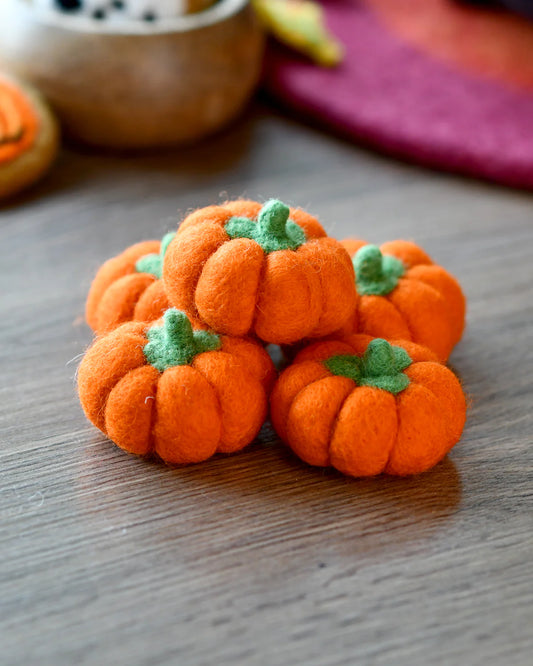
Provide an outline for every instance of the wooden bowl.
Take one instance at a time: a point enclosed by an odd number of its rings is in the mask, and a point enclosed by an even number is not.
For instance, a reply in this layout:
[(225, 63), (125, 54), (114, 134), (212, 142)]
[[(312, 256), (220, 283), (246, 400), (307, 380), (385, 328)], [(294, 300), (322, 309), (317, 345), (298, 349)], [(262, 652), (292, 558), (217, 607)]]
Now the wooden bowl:
[(206, 11), (156, 23), (130, 22), (119, 27), (80, 17), (65, 16), (51, 12), (38, 12), (24, 0), (0, 0), (0, 65), (32, 83), (44, 94), (58, 114), (67, 133), (89, 144), (117, 148), (142, 148), (192, 142), (221, 128), (242, 110), (258, 81), (263, 53), (264, 37), (247, 0), (221, 0)]

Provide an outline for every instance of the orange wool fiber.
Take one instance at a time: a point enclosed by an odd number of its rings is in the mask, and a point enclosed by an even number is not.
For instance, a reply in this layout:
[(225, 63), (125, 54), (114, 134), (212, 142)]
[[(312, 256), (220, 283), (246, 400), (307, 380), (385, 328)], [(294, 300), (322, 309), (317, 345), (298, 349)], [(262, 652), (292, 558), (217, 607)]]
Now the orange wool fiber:
[(361, 386), (354, 390), (352, 385), (352, 389), (336, 414), (336, 422), (330, 445), (330, 455), (331, 465), (345, 474), (353, 476), (374, 476), (385, 470), (391, 452), (394, 447), (397, 430), (397, 411), (394, 396), (386, 391), (371, 386)]
[(197, 210), (189, 215), (181, 224), (164, 257), (163, 278), (166, 293), (171, 304), (187, 313), (196, 324), (230, 336), (254, 336), (267, 343), (289, 344), (305, 338), (317, 338), (330, 334), (341, 327), (355, 314), (357, 297), (353, 267), (347, 252), (338, 241), (329, 237), (315, 218), (302, 210), (288, 207), (274, 199), (263, 205), (253, 201), (239, 200)]
[[(290, 362), (295, 360), (302, 361), (310, 358), (323, 360), (329, 356), (329, 349), (333, 353), (363, 353), (373, 336), (363, 333), (346, 333), (341, 335), (335, 335), (327, 336), (317, 342), (303, 341), (291, 346), (283, 346), (284, 357)], [(383, 336), (394, 345), (399, 345), (406, 349), (413, 360), (428, 360), (439, 361), (437, 355), (428, 348), (408, 340), (409, 333), (406, 327), (401, 327), (399, 331), (404, 333), (404, 338), (400, 335)], [(383, 299), (378, 299), (377, 312), (388, 302)]]
[(253, 325), (256, 303), (256, 295), (262, 271), (264, 256), (262, 249), (251, 239), (239, 238), (230, 243), (225, 243), (207, 259), (196, 286), (195, 299), (196, 308), (202, 312), (202, 318), (207, 319), (214, 330), (235, 335), (246, 335)]
[(271, 421), (278, 434), (302, 460), (312, 465), (335, 468), (345, 474), (356, 477), (373, 476), (382, 473), (404, 476), (424, 472), (437, 464), (460, 439), (466, 418), (466, 400), (458, 380), (450, 370), (436, 360), (434, 352), (411, 341), (395, 341), (391, 343), (362, 334), (353, 334), (342, 340), (325, 340), (316, 342), (299, 352), (294, 361), (280, 376), (271, 394), (270, 403)]
[(273, 363), (269, 355), (261, 345), (251, 339), (233, 337), (221, 335), (220, 338), (222, 345), (221, 350), (231, 355), (260, 382), (264, 389), (268, 397), (271, 393), (273, 386), (277, 378), (277, 372)]
[(78, 390), (81, 403), (87, 418), (122, 449), (142, 456), (155, 455), (170, 464), (183, 464), (203, 461), (218, 452), (231, 453), (240, 450), (254, 439), (266, 418), (268, 396), (277, 375), (270, 357), (260, 344), (251, 340), (220, 336), (192, 327), (185, 314), (171, 308), (156, 322), (129, 322), (98, 338), (85, 354), (78, 371)]
[(348, 239), (341, 242), (352, 258), (355, 267), (356, 285), (359, 295), (355, 313), (334, 335), (340, 339), (353, 332), (359, 332), (388, 339), (409, 339), (432, 349), (441, 361), (446, 361), (455, 345), (461, 339), (465, 323), (466, 300), (458, 281), (443, 268), (435, 264), (422, 248), (411, 242), (400, 240), (385, 243), (378, 248), (359, 240)]
[(99, 335), (109, 332), (121, 324), (130, 321), (153, 321), (159, 318), (169, 306), (161, 280), (154, 275), (146, 272), (137, 272), (136, 263), (144, 256), (160, 253), (161, 241), (142, 241), (130, 247), (119, 255), (108, 260), (99, 268), (91, 285), (86, 303), (86, 320), (90, 327)]
[(164, 312), (170, 307), (164, 289), (164, 285), (162, 279), (154, 279), (140, 295), (135, 305), (132, 319), (136, 321), (150, 322), (156, 320), (161, 317)]
[[(223, 351), (217, 352), (207, 352), (196, 357), (193, 362), (193, 368), (199, 372), (209, 383), (217, 397), (221, 427), (220, 437), (216, 447), (218, 451), (228, 453), (238, 451), (251, 442), (259, 431), (266, 417), (265, 398), (265, 391), (261, 383), (254, 376), (250, 382), (251, 373), (247, 372), (242, 363), (236, 362), (235, 358)], [(256, 409), (259, 404), (261, 409)]]
[[(327, 376), (304, 387), (295, 397), (291, 404), (287, 421), (287, 438), (293, 451), (301, 458), (311, 465), (320, 466), (330, 466), (330, 440), (339, 411), (353, 389), (353, 383), (350, 379), (343, 377)], [(316, 409), (319, 404), (321, 409)]]
[[(350, 355), (354, 354), (360, 356), (365, 352), (369, 344), (374, 338), (367, 334), (357, 333), (353, 333), (341, 339), (331, 338), (314, 342), (310, 344), (298, 352), (293, 362), (299, 364), (305, 361), (317, 361), (321, 362), (335, 355)], [(418, 362), (429, 361), (437, 363), (438, 361), (437, 355), (430, 349), (421, 345), (405, 339), (393, 339), (389, 341), (391, 345), (401, 347), (406, 350), (413, 362)]]

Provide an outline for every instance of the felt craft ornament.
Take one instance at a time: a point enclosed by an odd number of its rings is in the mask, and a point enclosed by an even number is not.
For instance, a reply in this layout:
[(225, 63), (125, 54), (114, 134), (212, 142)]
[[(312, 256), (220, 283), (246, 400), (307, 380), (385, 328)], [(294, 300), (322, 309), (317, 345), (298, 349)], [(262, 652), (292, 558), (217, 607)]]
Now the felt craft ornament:
[(353, 267), (346, 251), (339, 242), (327, 235), (316, 219), (301, 209), (290, 208), (280, 201), (272, 199), (262, 206), (258, 202), (241, 200), (197, 210), (184, 220), (164, 256), (163, 275), (167, 297), (172, 305), (185, 311), (198, 322), (222, 333), (236, 336), (253, 335), (268, 343), (291, 343), (306, 337), (323, 337), (343, 326), (355, 310), (357, 294), (355, 289)]
[(431, 348), (441, 361), (445, 361), (462, 335), (465, 322), (465, 297), (457, 280), (443, 268), (433, 263), (430, 257), (417, 245), (409, 241), (399, 240), (385, 243), (379, 247), (357, 240), (345, 240), (341, 242), (352, 258), (359, 297), (356, 311), (335, 337), (342, 337), (355, 331), (389, 339), (407, 339)]
[(383, 472), (393, 475), (410, 475), (428, 470), (443, 458), (460, 438), (466, 418), (466, 401), (459, 382), (450, 370), (436, 361), (435, 355), (428, 349), (409, 341), (388, 341), (355, 333), (343, 341), (326, 341), (316, 342), (300, 352), (292, 365), (282, 373), (271, 394), (271, 420), (278, 434), (301, 459), (314, 466), (331, 466), (348, 475), (359, 477), (376, 475)]
[(259, 344), (249, 340), (221, 336), (202, 330), (194, 330), (184, 313), (171, 307), (157, 323), (130, 322), (97, 339), (87, 352), (78, 370), (78, 387), (81, 404), (88, 419), (122, 449), (138, 455), (155, 454), (168, 463), (181, 464), (203, 461), (218, 452), (231, 453), (241, 449), (252, 441), (263, 424), (267, 410), (267, 397), (275, 377), (275, 370), (269, 356)]
[(101, 266), (96, 275), (90, 288), (86, 304), (86, 321), (97, 334), (105, 333), (128, 321), (153, 321), (159, 318), (169, 306), (161, 279), (162, 263), (164, 254), (175, 233), (169, 233), (160, 241), (144, 241), (131, 246), (119, 255), (110, 259)]
[(58, 127), (53, 115), (38, 94), (33, 89), (0, 74), (0, 199), (16, 193), (38, 180), (48, 169), (57, 154), (58, 142)]

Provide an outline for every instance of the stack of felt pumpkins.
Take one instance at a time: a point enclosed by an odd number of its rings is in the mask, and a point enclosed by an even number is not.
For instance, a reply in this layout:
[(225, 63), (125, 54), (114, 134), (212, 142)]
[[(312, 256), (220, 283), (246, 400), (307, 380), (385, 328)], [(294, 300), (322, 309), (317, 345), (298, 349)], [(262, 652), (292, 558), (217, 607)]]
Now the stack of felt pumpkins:
[[(196, 210), (185, 218), (175, 234), (133, 245), (101, 266), (91, 287), (86, 306), (87, 321), (98, 335), (79, 366), (78, 384), (81, 403), (89, 420), (125, 451), (145, 456), (154, 455), (171, 464), (196, 463), (219, 453), (234, 453), (252, 442), (269, 414), (276, 431), (300, 458), (314, 466), (331, 466), (351, 476), (406, 475), (425, 471), (441, 460), (460, 438), (466, 418), (466, 402), (459, 381), (444, 364), (464, 329), (465, 300), (458, 282), (412, 241), (391, 241), (379, 247), (357, 240), (338, 241), (328, 236), (317, 220), (306, 212), (273, 199), (263, 204), (240, 200)], [(279, 375), (266, 349), (267, 344), (281, 345), (290, 363)]]

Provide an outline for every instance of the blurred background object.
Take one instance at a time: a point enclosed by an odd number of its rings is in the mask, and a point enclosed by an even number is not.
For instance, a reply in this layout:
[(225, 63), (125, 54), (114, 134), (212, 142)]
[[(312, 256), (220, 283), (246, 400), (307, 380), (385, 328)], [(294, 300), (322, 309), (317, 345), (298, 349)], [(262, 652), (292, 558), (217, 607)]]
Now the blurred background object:
[[(0, 62), (38, 87), (57, 112), (68, 136), (99, 147), (134, 149), (191, 143), (214, 133), (239, 117), (262, 77), (262, 89), (270, 100), (303, 122), (313, 122), (344, 137), (392, 155), (431, 167), (453, 171), (518, 187), (533, 188), (533, 23), (521, 15), (533, 12), (533, 2), (504, 0), (296, 0), (113, 0), (4, 0), (0, 5)], [(263, 60), (265, 31), (272, 37)]]
[(273, 46), (267, 56), (264, 84), (271, 97), (296, 114), (328, 127), (342, 135), (396, 156), (432, 167), (476, 176), (518, 187), (533, 188), (533, 24), (518, 15), (450, 0), (372, 0), (326, 0), (324, 7), (328, 27), (345, 46), (345, 58), (339, 67), (330, 70), (320, 69), (283, 49)]
[(201, 11), (213, 4), (217, 0), (28, 0), (32, 4), (41, 9), (66, 13), (72, 15), (89, 17), (99, 21), (115, 21), (140, 20), (150, 22)]
[(39, 12), (25, 0), (5, 0), (0, 6), (0, 63), (38, 87), (56, 110), (68, 135), (84, 142), (98, 146), (118, 148), (143, 148), (192, 142), (221, 128), (241, 112), (258, 82), (262, 62), (264, 38), (255, 15), (247, 0), (221, 0), (205, 11), (162, 21), (109, 23), (57, 12)]
[(264, 26), (274, 38), (289, 47), (307, 56), (320, 65), (328, 67), (336, 66), (341, 62), (343, 55), (343, 46), (326, 27), (324, 19), (324, 13), (320, 4), (313, 0), (252, 0), (252, 4)]
[(531, 18), (533, 18), (533, 4), (532, 0), (462, 0), (464, 1), (481, 6), (492, 7), (503, 7), (510, 10)]
[(30, 87), (0, 73), (0, 199), (6, 198), (19, 192), (35, 182), (47, 171), (57, 154), (59, 140), (57, 123), (52, 113), (40, 95)]

